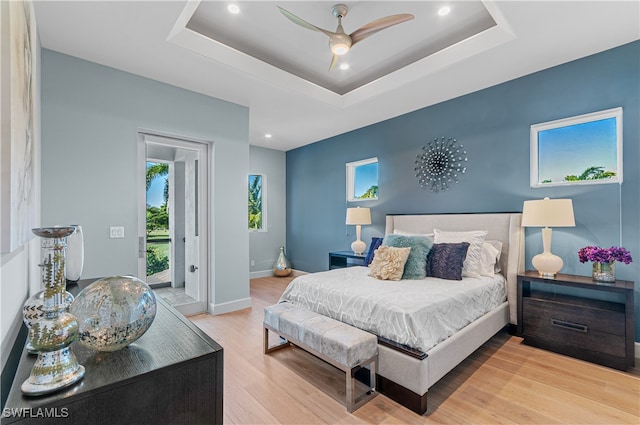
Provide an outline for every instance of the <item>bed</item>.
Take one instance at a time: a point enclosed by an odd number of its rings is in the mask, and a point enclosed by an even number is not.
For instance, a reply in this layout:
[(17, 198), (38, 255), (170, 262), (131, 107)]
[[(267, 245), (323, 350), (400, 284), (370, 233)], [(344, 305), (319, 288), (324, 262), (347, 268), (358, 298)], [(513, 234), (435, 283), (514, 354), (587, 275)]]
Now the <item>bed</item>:
[[(377, 335), (379, 356), (377, 390), (421, 415), (427, 411), (427, 392), (430, 387), (505, 326), (517, 324), (516, 288), (517, 274), (523, 270), (524, 241), (520, 213), (482, 213), (484, 214), (387, 215), (385, 237), (393, 234), (416, 235), (432, 235), (435, 229), (454, 231), (486, 231), (485, 240), (498, 241), (502, 244), (497, 267), (501, 272), (494, 276), (465, 278), (461, 281), (449, 281), (428, 277), (424, 281), (408, 279), (396, 282), (382, 281), (368, 276), (369, 270), (364, 267), (352, 267), (300, 276), (291, 282), (281, 297), (280, 302), (290, 302), (373, 333)], [(425, 307), (421, 297), (436, 300)], [(436, 310), (441, 312), (442, 319), (437, 319)]]

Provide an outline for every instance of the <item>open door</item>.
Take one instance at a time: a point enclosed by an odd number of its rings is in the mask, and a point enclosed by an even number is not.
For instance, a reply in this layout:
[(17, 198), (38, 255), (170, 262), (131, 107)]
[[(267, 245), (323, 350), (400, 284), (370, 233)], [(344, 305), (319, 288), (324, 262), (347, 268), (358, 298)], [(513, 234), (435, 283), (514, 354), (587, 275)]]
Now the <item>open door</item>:
[(208, 144), (169, 137), (140, 133), (140, 179), (146, 182), (141, 185), (139, 225), (138, 275), (152, 287), (158, 296), (162, 297), (185, 315), (194, 314), (207, 311), (208, 302), (207, 237), (199, 237), (208, 233), (208, 179), (209, 173)]

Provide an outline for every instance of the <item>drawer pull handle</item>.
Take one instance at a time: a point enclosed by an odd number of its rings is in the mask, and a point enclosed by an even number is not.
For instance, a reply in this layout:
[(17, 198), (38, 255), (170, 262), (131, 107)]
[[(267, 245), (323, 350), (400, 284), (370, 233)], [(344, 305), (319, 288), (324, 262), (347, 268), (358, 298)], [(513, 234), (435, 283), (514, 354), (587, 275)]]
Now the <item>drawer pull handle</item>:
[(586, 333), (588, 332), (588, 326), (584, 325), (556, 319), (552, 319), (551, 321), (553, 326), (554, 326), (570, 330)]

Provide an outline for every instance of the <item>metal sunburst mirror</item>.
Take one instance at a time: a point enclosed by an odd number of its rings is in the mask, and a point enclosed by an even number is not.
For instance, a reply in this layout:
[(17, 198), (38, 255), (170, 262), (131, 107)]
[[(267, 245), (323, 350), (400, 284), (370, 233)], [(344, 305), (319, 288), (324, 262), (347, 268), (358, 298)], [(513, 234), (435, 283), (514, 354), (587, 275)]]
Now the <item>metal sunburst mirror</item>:
[(459, 182), (458, 175), (466, 173), (466, 166), (462, 164), (467, 163), (466, 151), (463, 150), (463, 145), (457, 146), (457, 139), (441, 137), (428, 142), (422, 149), (415, 162), (416, 167), (414, 169), (419, 183), (423, 189), (427, 188), (434, 192), (446, 191), (451, 189), (451, 184)]

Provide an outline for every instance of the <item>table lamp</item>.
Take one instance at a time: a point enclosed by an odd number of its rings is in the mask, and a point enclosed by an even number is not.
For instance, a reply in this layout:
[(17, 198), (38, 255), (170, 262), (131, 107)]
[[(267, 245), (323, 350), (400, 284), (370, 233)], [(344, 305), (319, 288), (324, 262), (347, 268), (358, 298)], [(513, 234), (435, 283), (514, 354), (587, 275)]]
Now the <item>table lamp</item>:
[(351, 249), (358, 255), (363, 255), (367, 245), (361, 240), (361, 225), (367, 225), (371, 224), (370, 208), (365, 208), (357, 207), (355, 208), (347, 208), (346, 223), (348, 225), (356, 225), (356, 233), (357, 239), (351, 245)]
[(533, 200), (525, 201), (523, 206), (522, 221), (522, 227), (543, 227), (542, 231), (543, 245), (543, 252), (533, 257), (532, 263), (541, 276), (553, 278), (563, 267), (563, 260), (558, 256), (551, 253), (552, 227), (575, 227), (575, 222), (573, 208), (571, 199), (551, 199), (547, 197), (541, 200)]

